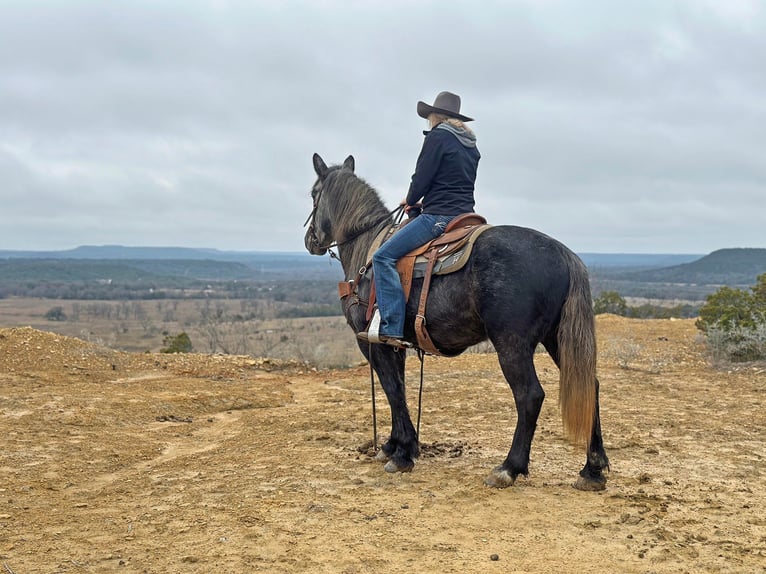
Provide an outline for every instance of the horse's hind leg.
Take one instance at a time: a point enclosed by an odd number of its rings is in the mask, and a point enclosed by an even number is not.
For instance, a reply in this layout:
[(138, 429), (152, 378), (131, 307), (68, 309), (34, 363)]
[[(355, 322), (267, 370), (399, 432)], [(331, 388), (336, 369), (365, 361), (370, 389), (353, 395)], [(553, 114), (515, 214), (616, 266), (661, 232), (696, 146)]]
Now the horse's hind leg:
[(515, 345), (504, 345), (510, 348), (502, 348), (495, 342), (502, 371), (513, 392), (518, 417), (511, 448), (504, 462), (493, 470), (484, 481), (487, 486), (503, 488), (513, 485), (518, 475), (527, 476), (529, 463), (531, 445), (534, 435), (539, 414), (544, 400), (545, 394), (536, 374), (533, 361), (533, 350), (527, 349), (528, 345), (520, 341)]
[(573, 485), (576, 489), (590, 491), (605, 490), (606, 480), (602, 470), (609, 470), (609, 462), (603, 446), (600, 423), (599, 402), (599, 383), (596, 379), (596, 399), (593, 430), (589, 443), (587, 451), (586, 463), (580, 472), (580, 476)]
[[(579, 490), (594, 491), (605, 490), (606, 478), (602, 472), (609, 469), (609, 461), (604, 449), (601, 431), (599, 401), (599, 383), (596, 379), (596, 396), (593, 431), (587, 449), (586, 462), (573, 486)], [(558, 367), (559, 365), (558, 341), (554, 333), (544, 341), (544, 346)]]

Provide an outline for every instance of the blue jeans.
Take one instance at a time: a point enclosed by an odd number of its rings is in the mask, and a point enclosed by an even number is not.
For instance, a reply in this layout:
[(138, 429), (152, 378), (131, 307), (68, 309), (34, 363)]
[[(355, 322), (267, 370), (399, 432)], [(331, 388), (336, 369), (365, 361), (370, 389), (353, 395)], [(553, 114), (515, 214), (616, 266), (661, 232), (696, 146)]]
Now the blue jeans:
[(401, 228), (378, 249), (372, 257), (376, 296), (381, 318), (379, 334), (386, 337), (403, 338), (406, 303), (403, 290), (396, 266), (398, 260), (411, 251), (444, 233), (446, 226), (455, 216), (421, 214)]

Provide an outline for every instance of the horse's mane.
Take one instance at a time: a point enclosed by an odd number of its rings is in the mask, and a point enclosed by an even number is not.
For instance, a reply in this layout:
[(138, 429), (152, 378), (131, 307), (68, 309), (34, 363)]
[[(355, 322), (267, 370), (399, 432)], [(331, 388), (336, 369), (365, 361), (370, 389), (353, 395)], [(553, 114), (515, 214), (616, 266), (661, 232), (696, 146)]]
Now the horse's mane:
[(327, 193), (328, 212), (334, 214), (333, 226), (345, 237), (349, 237), (372, 226), (383, 219), (390, 213), (383, 203), (377, 191), (363, 179), (358, 176), (348, 169), (342, 169), (338, 166), (333, 166), (328, 173), (324, 186), (323, 193)]

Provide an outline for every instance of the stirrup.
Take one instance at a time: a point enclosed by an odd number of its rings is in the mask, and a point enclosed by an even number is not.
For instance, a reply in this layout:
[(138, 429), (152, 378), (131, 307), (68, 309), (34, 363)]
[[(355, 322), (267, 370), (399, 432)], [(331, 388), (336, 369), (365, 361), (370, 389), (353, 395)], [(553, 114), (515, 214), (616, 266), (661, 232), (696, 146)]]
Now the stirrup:
[(371, 319), (366, 331), (364, 331), (366, 337), (358, 334), (359, 338), (370, 343), (378, 343), (382, 342), (379, 332), (381, 320), (379, 309), (376, 308)]
[(413, 348), (413, 346), (410, 342), (397, 338), (383, 335), (379, 337), (382, 344), (383, 343), (393, 347), (397, 349), (404, 349)]
[(383, 335), (377, 336), (375, 341), (368, 331), (363, 331), (356, 334), (357, 338), (367, 343), (384, 344), (400, 349), (414, 348), (410, 342), (394, 337), (390, 337)]

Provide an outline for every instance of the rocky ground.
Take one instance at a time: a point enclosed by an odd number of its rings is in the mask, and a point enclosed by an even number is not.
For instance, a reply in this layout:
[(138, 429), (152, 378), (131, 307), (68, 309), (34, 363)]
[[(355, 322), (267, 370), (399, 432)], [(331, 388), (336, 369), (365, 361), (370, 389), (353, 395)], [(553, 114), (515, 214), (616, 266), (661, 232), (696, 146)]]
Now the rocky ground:
[[(571, 488), (584, 456), (563, 439), (557, 400), (557, 371), (546, 355), (537, 355), (538, 372), (547, 394), (533, 448), (529, 477), (502, 491), (483, 487), (482, 478), (506, 456), (516, 419), (512, 396), (492, 355), (466, 355), (453, 359), (426, 358), (422, 427), (423, 455), (412, 474), (387, 475), (369, 455), (372, 414), (367, 367), (316, 372), (301, 365), (234, 356), (128, 354), (28, 328), (0, 329), (0, 573), (109, 572), (326, 572), (351, 574), (381, 572), (766, 572), (766, 414), (766, 366), (759, 364), (722, 369), (709, 366), (692, 321), (641, 321), (601, 315), (598, 320), (603, 433), (612, 468), (605, 492), (585, 493)], [(414, 356), (409, 365), (411, 408), (415, 415), (418, 365)], [(379, 425), (384, 435), (388, 420), (387, 408), (379, 404)]]

